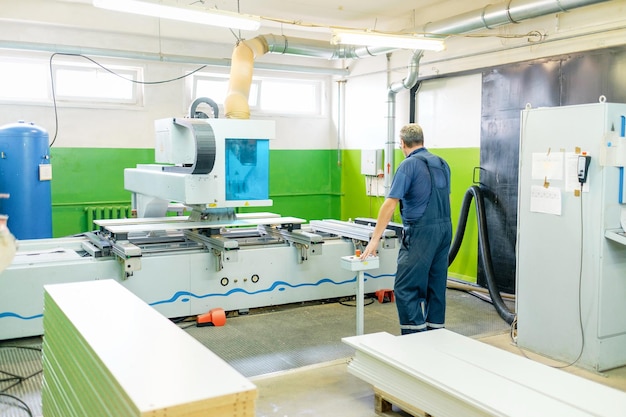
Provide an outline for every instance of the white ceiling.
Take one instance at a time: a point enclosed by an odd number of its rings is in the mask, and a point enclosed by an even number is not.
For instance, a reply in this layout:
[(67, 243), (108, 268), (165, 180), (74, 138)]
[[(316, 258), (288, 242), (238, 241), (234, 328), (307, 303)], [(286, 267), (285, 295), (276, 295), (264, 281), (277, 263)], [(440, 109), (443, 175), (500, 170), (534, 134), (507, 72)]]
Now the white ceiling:
[[(241, 37), (250, 38), (259, 34), (271, 33), (320, 39), (329, 39), (329, 27), (347, 27), (359, 29), (374, 29), (384, 31), (398, 31), (419, 28), (426, 23), (442, 19), (480, 8), (489, 3), (488, 0), (350, 0), (145, 0), (172, 5), (215, 8), (263, 17), (261, 29), (256, 33), (242, 33)], [(118, 13), (96, 9), (91, 6), (91, 0), (55, 0), (56, 4), (65, 3), (74, 3), (90, 14), (99, 13), (105, 19), (111, 16), (119, 16), (120, 22), (128, 22), (129, 18)], [(215, 43), (234, 43), (234, 35), (227, 29), (204, 29), (204, 33)], [(0, 0), (1, 3), (10, 0)], [(132, 19), (142, 19), (140, 16)]]
[[(414, 28), (430, 21), (457, 14), (456, 9), (460, 12), (475, 9), (477, 4), (487, 4), (483, 1), (467, 0), (341, 0), (197, 0), (195, 6), (202, 1), (205, 7), (210, 8), (215, 7), (224, 10), (237, 11), (266, 18), (262, 20), (262, 28), (268, 29), (299, 30), (306, 31), (307, 24), (326, 26), (326, 30), (322, 28), (318, 31), (328, 33), (328, 26), (340, 26), (361, 29), (374, 29), (386, 31), (398, 31)], [(294, 25), (282, 24), (270, 20), (277, 19), (302, 23)], [(187, 4), (195, 0), (182, 0)], [(176, 3), (183, 4), (181, 0)]]
[[(428, 7), (437, 2), (437, 0), (416, 0), (412, 1), (398, 0), (369, 1), (364, 0), (255, 0), (213, 0), (213, 5), (223, 9), (227, 9), (260, 16), (328, 25), (347, 26), (359, 28), (374, 28), (381, 25), (388, 26), (394, 22), (412, 18), (415, 10)], [(205, 4), (210, 7), (209, 1), (205, 0)]]

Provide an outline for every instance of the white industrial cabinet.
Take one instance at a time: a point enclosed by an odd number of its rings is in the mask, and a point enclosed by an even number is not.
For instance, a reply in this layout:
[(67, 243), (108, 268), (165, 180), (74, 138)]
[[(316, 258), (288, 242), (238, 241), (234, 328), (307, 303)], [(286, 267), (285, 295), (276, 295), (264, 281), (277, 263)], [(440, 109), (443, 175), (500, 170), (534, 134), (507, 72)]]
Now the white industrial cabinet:
[[(517, 286), (518, 346), (563, 362), (601, 371), (626, 364), (626, 241), (620, 220), (625, 206), (620, 204), (623, 164), (626, 147), (624, 133), (626, 104), (601, 103), (549, 108), (526, 109), (522, 112), (518, 214), (517, 259)], [(591, 156), (587, 180), (582, 189), (577, 176), (578, 161), (581, 155)]]

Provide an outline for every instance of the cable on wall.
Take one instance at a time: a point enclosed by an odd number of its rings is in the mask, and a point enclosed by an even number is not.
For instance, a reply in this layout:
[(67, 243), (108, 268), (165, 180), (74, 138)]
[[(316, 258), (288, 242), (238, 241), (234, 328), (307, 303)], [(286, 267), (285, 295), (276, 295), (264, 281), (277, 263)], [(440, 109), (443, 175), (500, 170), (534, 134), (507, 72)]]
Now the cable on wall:
[(124, 80), (135, 84), (146, 85), (158, 85), (178, 81), (186, 78), (207, 67), (207, 65), (202, 65), (189, 73), (181, 76), (170, 79), (154, 81), (141, 81), (128, 78), (110, 69), (91, 58), (82, 54), (74, 53), (64, 53), (58, 52), (52, 54), (49, 59), (49, 67), (54, 114), (55, 124), (53, 139), (50, 144), (50, 149), (54, 144), (58, 135), (58, 112), (55, 89), (53, 65), (53, 60), (55, 56), (67, 56), (83, 58), (101, 68), (107, 72)]

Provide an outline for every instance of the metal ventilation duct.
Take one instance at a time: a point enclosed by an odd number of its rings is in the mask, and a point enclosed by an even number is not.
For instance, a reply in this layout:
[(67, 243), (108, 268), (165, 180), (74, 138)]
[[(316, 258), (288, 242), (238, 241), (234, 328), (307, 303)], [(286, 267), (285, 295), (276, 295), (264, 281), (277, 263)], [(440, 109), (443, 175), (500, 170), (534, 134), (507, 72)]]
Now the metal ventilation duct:
[[(509, 2), (496, 5), (488, 5), (483, 8), (436, 22), (425, 25), (421, 32), (443, 36), (447, 35), (469, 33), (477, 30), (490, 29), (500, 26), (543, 16), (548, 14), (564, 12), (581, 7), (604, 2), (609, 0), (510, 0)], [(395, 132), (395, 96), (402, 88), (411, 89), (417, 81), (418, 64), (422, 54), (413, 54), (409, 64), (409, 73), (403, 81), (392, 84), (388, 91), (388, 137), (385, 146), (385, 167), (392, 167), (389, 171), (385, 170), (384, 188), (386, 196), (390, 190), (393, 177), (393, 168), (395, 164), (394, 149), (395, 142), (394, 138)]]
[(428, 24), (423, 27), (424, 33), (441, 34), (461, 34), (483, 29), (491, 29), (501, 25), (513, 23), (554, 13), (558, 13), (593, 4), (604, 2), (609, 0), (510, 0), (509, 2), (495, 5), (488, 5), (483, 8)]
[[(429, 23), (417, 31), (441, 36), (467, 33), (479, 30), (490, 29), (500, 26), (542, 16), (553, 13), (565, 12), (576, 8), (604, 2), (610, 0), (510, 0), (509, 2), (496, 5), (488, 5), (482, 8), (435, 22)], [(266, 44), (268, 53), (293, 55), (329, 59), (356, 59), (379, 55), (393, 51), (393, 48), (369, 47), (361, 47), (346, 45), (330, 45), (328, 41), (294, 38), (281, 35), (268, 34), (261, 35), (256, 38)]]
[(392, 48), (387, 48), (345, 45), (332, 45), (327, 41), (314, 40), (288, 37), (281, 35), (277, 35), (269, 34), (260, 36), (266, 44), (269, 53), (293, 55), (320, 58), (331, 60), (338, 59), (360, 59), (383, 54), (395, 50)]
[[(510, 0), (509, 2), (495, 5), (488, 5), (482, 8), (435, 22), (427, 23), (419, 32), (442, 36), (467, 33), (479, 30), (492, 29), (498, 26), (514, 23), (555, 13), (559, 13), (586, 6), (604, 2), (609, 0)], [(388, 48), (374, 48), (339, 45), (330, 45), (327, 41), (323, 41), (288, 37), (270, 34), (259, 36), (247, 42), (263, 44), (264, 53), (284, 54), (329, 59), (357, 59), (380, 55), (395, 50)], [(385, 146), (385, 167), (392, 167), (385, 171), (385, 195), (389, 191), (393, 177), (395, 133), (395, 95), (404, 89), (410, 89), (417, 83), (419, 66), (419, 61), (423, 55), (421, 51), (416, 51), (410, 59), (408, 66), (408, 73), (404, 80), (390, 84), (388, 92), (388, 137)]]

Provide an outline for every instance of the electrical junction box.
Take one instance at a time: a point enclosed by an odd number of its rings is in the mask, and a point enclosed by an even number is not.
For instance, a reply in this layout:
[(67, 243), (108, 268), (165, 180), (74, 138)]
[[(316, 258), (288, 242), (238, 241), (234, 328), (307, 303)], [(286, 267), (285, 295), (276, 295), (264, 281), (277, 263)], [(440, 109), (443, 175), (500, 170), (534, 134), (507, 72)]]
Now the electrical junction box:
[(341, 259), (341, 266), (345, 269), (351, 271), (361, 271), (366, 270), (375, 269), (379, 268), (379, 256), (368, 256), (365, 260), (361, 260), (359, 256), (343, 256)]
[(382, 169), (383, 159), (383, 149), (377, 149), (375, 150), (361, 150), (361, 174), (369, 176), (376, 176), (383, 173)]
[(385, 197), (384, 177), (380, 176), (375, 176), (365, 175), (365, 183), (366, 195), (368, 196)]

